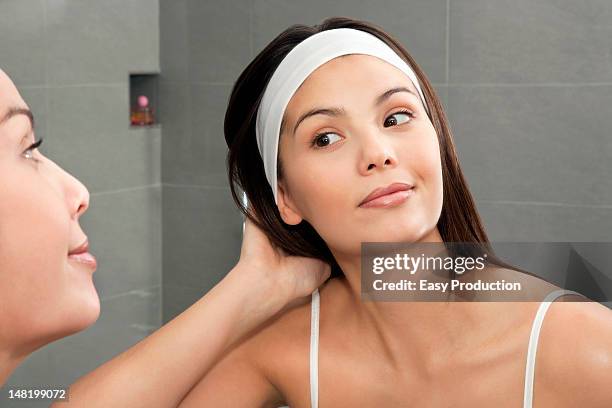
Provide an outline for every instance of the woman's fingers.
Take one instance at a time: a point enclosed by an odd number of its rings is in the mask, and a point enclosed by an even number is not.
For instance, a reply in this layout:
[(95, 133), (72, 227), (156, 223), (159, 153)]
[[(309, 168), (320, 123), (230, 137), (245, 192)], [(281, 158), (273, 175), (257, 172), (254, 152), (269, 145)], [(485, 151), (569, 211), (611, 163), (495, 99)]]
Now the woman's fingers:
[[(246, 217), (239, 263), (248, 267), (244, 268), (259, 278), (269, 282), (277, 288), (276, 294), (288, 301), (309, 295), (329, 278), (331, 274), (331, 268), (329, 264), (316, 258), (289, 255), (281, 248), (275, 246), (264, 232), (251, 219)], [(250, 207), (248, 213), (255, 217), (254, 213)]]
[(282, 273), (287, 275), (292, 282), (293, 288), (293, 297), (300, 297), (310, 295), (313, 291), (324, 283), (331, 276), (331, 266), (327, 263), (318, 259), (309, 257), (303, 257), (291, 256), (287, 258), (287, 271)]

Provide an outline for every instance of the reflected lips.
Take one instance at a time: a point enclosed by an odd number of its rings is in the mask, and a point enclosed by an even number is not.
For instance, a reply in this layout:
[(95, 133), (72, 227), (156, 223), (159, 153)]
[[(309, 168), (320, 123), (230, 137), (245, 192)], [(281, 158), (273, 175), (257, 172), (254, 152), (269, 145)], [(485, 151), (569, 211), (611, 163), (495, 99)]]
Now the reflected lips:
[(97, 268), (97, 262), (94, 256), (87, 251), (89, 250), (88, 241), (86, 241), (78, 247), (72, 250), (68, 253), (68, 257), (73, 260), (80, 263), (84, 264), (94, 270)]
[(359, 205), (361, 208), (385, 207), (392, 207), (401, 204), (409, 197), (414, 194), (414, 186), (406, 183), (393, 183), (391, 185), (373, 190)]

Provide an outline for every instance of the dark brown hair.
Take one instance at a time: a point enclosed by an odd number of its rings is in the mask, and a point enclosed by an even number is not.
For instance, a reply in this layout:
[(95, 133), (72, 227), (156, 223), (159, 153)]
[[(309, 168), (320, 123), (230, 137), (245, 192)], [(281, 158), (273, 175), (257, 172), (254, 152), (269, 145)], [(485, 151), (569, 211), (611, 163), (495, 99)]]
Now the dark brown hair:
[[(273, 193), (265, 175), (263, 162), (258, 151), (255, 129), (256, 115), (264, 90), (274, 71), (286, 55), (298, 44), (312, 35), (326, 30), (338, 28), (353, 28), (373, 34), (386, 43), (412, 67), (419, 80), (429, 111), (429, 117), (437, 133), (440, 148), (443, 182), (443, 206), (437, 226), (444, 242), (462, 242), (483, 244), (482, 249), (491, 254), (488, 238), (458, 161), (449, 125), (440, 101), (423, 71), (399, 42), (380, 28), (368, 22), (342, 17), (333, 17), (324, 20), (321, 24), (310, 26), (298, 24), (290, 27), (281, 33), (268, 44), (243, 71), (233, 87), (225, 117), (224, 126), (225, 139), (229, 148), (227, 163), (231, 192), (234, 200), (243, 213), (265, 232), (274, 245), (278, 246), (288, 254), (318, 258), (327, 262), (332, 266), (332, 277), (343, 274), (326, 243), (306, 220), (297, 225), (286, 225), (282, 219), (275, 203)], [(246, 193), (249, 203), (249, 210), (245, 208), (236, 186)], [(282, 179), (282, 164), (279, 157), (278, 166), (278, 180)], [(253, 211), (258, 219), (253, 218), (248, 211)], [(490, 263), (495, 258), (489, 256)]]

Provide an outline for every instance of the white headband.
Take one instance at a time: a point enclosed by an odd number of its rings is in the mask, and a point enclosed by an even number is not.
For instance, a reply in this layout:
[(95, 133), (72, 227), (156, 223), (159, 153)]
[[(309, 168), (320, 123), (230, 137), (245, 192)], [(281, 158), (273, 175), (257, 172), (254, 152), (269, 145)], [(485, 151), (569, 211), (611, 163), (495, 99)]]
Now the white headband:
[(281, 122), (286, 108), (292, 96), (303, 82), (315, 69), (334, 58), (348, 54), (363, 54), (375, 56), (398, 68), (407, 75), (417, 89), (424, 107), (428, 110), (419, 82), (412, 68), (390, 47), (383, 41), (374, 35), (360, 30), (349, 28), (338, 28), (320, 32), (309, 37), (293, 48), (283, 59), (273, 74), (266, 88), (259, 107), (256, 120), (256, 132), (258, 148), (263, 161), (267, 179), (273, 191), (275, 201), (277, 205), (277, 156)]

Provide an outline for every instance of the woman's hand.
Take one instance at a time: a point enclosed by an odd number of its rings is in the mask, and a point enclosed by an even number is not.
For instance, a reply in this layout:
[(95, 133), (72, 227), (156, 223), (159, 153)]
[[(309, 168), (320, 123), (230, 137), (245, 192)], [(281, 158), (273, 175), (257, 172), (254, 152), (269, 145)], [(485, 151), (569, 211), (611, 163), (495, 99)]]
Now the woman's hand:
[(266, 235), (248, 217), (245, 224), (239, 264), (229, 273), (240, 274), (246, 279), (254, 279), (264, 283), (265, 287), (271, 288), (270, 295), (278, 302), (277, 306), (281, 308), (297, 298), (311, 295), (313, 291), (329, 278), (331, 271), (330, 264), (315, 258), (288, 255), (280, 248), (273, 245)]

